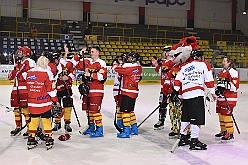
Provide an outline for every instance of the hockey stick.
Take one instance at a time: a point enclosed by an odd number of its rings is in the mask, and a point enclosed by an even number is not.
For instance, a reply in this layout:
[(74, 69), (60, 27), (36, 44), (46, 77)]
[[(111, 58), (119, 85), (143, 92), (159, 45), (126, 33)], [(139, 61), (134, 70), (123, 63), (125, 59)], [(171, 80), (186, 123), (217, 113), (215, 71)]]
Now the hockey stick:
[(6, 113), (9, 112), (14, 112), (16, 110), (12, 108), (4, 105), (2, 104), (0, 104), (0, 106), (6, 109), (5, 111)]
[(229, 104), (226, 97), (223, 95), (224, 98), (227, 106), (228, 106), (228, 110), (231, 114), (233, 121), (237, 130), (238, 134), (240, 134), (240, 130), (239, 129), (236, 121), (232, 112)]
[(151, 115), (157, 111), (157, 109), (159, 109), (163, 103), (166, 103), (164, 102), (168, 100), (166, 99), (164, 100), (163, 101), (163, 102), (156, 107), (143, 121), (137, 126), (139, 128)]
[[(72, 105), (73, 110), (77, 121), (79, 127), (81, 127), (81, 125), (76, 111), (74, 105)], [(67, 85), (66, 81), (64, 81), (65, 86), (68, 94), (69, 99), (70, 97), (70, 92)]]
[(124, 131), (117, 125), (117, 113), (118, 105), (120, 97), (121, 83), (123, 75), (121, 75), (120, 80), (119, 88), (118, 89), (118, 93), (116, 105), (116, 108), (114, 120), (114, 125), (117, 130), (121, 133)]

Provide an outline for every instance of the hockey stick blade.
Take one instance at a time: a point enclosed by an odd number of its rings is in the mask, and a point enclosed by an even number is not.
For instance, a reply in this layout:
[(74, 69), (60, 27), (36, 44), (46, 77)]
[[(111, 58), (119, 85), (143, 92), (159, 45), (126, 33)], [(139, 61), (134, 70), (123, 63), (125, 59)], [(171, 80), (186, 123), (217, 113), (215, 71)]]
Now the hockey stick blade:
[(177, 139), (173, 146), (172, 147), (170, 152), (173, 153), (178, 145), (180, 141), (180, 139)]
[(6, 109), (5, 111), (6, 113), (9, 112), (13, 112), (15, 110), (10, 107), (6, 106), (2, 104), (0, 104), (0, 106)]
[(19, 131), (18, 131), (14, 134), (12, 135), (15, 136), (21, 132), (27, 125), (27, 123), (22, 127), (21, 127)]

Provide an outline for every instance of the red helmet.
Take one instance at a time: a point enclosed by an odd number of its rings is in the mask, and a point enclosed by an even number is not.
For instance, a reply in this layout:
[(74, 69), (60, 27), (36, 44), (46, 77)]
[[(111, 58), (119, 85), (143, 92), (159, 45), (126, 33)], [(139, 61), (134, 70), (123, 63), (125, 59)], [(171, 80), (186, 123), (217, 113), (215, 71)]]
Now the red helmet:
[(22, 52), (24, 54), (28, 56), (32, 55), (31, 54), (31, 49), (25, 46), (21, 46), (23, 47), (19, 47), (18, 50)]

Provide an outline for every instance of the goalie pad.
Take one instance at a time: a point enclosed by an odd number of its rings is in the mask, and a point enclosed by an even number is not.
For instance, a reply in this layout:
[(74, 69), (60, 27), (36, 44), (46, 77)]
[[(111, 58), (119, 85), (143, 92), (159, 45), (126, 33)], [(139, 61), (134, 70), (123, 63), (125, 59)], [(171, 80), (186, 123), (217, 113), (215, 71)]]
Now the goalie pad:
[(51, 114), (53, 118), (62, 118), (64, 114), (64, 109), (61, 107), (56, 106), (58, 105), (53, 105), (53, 108), (51, 110)]

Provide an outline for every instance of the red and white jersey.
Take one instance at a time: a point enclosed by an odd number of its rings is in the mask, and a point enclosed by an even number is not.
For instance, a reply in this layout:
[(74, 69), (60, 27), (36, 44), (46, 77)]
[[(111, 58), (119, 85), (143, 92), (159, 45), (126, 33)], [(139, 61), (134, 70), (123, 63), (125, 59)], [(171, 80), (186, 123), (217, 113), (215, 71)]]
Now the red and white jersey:
[(139, 92), (138, 83), (140, 80), (141, 79), (142, 67), (136, 63), (132, 64), (133, 63), (126, 63), (121, 66), (122, 65), (115, 65), (112, 67), (114, 71), (121, 75), (123, 75), (121, 83), (122, 85), (121, 90), (121, 94), (124, 95), (128, 96), (132, 98), (137, 98)]
[(56, 77), (58, 73), (58, 69), (55, 63), (53, 62), (49, 62), (48, 64), (48, 68), (52, 73), (55, 79), (55, 77)]
[[(58, 75), (57, 81), (56, 86), (57, 84), (57, 89), (58, 91), (62, 91), (66, 89), (66, 88), (71, 88), (73, 80), (75, 80), (75, 73), (73, 63), (67, 59), (65, 59), (61, 58), (60, 61), (59, 65), (57, 67), (59, 74), (61, 74), (66, 73), (66, 77), (67, 75), (69, 79), (65, 81), (64, 81), (60, 79), (60, 75)], [(67, 87), (66, 86), (67, 84)]]
[[(80, 71), (85, 71), (85, 69), (88, 69), (88, 71), (92, 73), (91, 76), (93, 80), (92, 82), (87, 82), (90, 88), (88, 97), (101, 96), (105, 95), (104, 94), (104, 83), (107, 78), (107, 70), (105, 61), (104, 61), (99, 58), (95, 61), (93, 63), (93, 59), (91, 58), (80, 59), (78, 56), (74, 56), (74, 59), (76, 62), (77, 63), (73, 62), (77, 65), (74, 67)], [(84, 67), (85, 65), (85, 68)]]
[[(17, 61), (15, 64), (15, 70), (12, 71), (11, 77), (7, 78), (10, 80), (14, 80), (15, 78), (15, 82), (14, 85), (12, 89), (12, 92), (16, 92), (17, 90), (17, 84), (18, 86), (19, 94), (26, 93), (27, 93), (26, 82), (23, 78), (20, 77), (26, 76), (28, 70), (29, 70), (35, 67), (36, 65), (35, 61), (29, 58), (26, 59), (22, 61)], [(18, 82), (16, 82), (16, 79), (18, 79)]]
[(115, 73), (114, 83), (113, 90), (113, 95), (114, 97), (118, 95), (119, 91), (120, 81), (120, 75), (117, 73)]
[(215, 94), (214, 83), (211, 67), (208, 62), (201, 60), (192, 60), (194, 61), (187, 62), (183, 64), (182, 63), (181, 69), (178, 73), (175, 79), (175, 84), (174, 89), (178, 92), (181, 86), (182, 90), (182, 99), (189, 99), (194, 98), (200, 96), (204, 96), (204, 86), (205, 86), (209, 89), (211, 94)]
[[(232, 68), (228, 70), (225, 69), (221, 70), (221, 71), (218, 76), (219, 81), (226, 81), (224, 80), (228, 79), (230, 80), (229, 85), (230, 83), (230, 90), (224, 90), (224, 95), (226, 98), (229, 104), (236, 106), (237, 98), (238, 94), (237, 93), (238, 87), (239, 89), (240, 80), (238, 71)], [(225, 98), (223, 96), (219, 96), (217, 99), (217, 104), (220, 105), (226, 105)]]
[(39, 67), (38, 68), (34, 68), (28, 71), (26, 76), (23, 78), (26, 79), (27, 84), (28, 98), (28, 108), (30, 113), (33, 114), (40, 114), (46, 112), (52, 108), (52, 101), (57, 103), (58, 99), (56, 95), (56, 86), (54, 80), (54, 78), (52, 72), (48, 69), (43, 69)]
[(163, 60), (162, 64), (157, 66), (155, 69), (156, 72), (159, 73), (161, 82), (161, 92), (163, 92), (166, 96), (168, 93), (167, 88), (168, 90), (167, 84), (171, 82), (167, 82), (170, 80), (167, 79), (168, 75), (168, 72), (164, 72), (161, 70), (166, 70), (166, 69), (170, 70), (173, 67), (174, 63), (172, 59), (168, 59), (170, 60)]
[[(181, 69), (181, 65), (174, 65), (168, 73), (168, 76), (166, 80), (170, 80), (169, 81), (165, 81), (164, 88), (167, 92), (168, 93), (172, 93), (172, 91), (174, 87), (175, 79), (178, 73)], [(181, 93), (182, 95), (181, 87), (178, 94), (179, 99), (180, 97), (181, 99)]]

